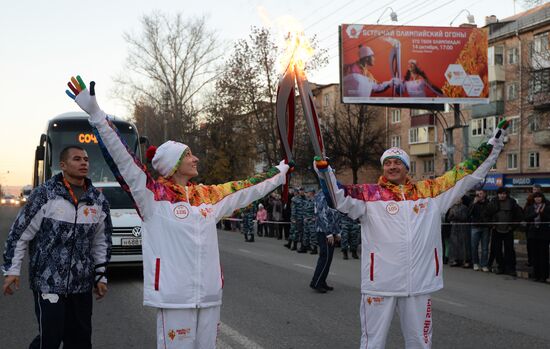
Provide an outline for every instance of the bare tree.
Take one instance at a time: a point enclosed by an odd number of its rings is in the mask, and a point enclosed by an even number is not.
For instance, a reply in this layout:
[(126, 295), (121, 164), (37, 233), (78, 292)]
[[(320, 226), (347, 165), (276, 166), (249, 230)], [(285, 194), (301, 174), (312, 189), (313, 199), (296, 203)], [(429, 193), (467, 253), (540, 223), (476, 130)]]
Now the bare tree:
[[(196, 127), (196, 115), (201, 109), (198, 103), (199, 94), (214, 79), (214, 63), (219, 57), (217, 50), (217, 40), (214, 32), (208, 30), (205, 17), (184, 19), (181, 13), (171, 16), (156, 12), (143, 16), (141, 20), (142, 29), (140, 35), (125, 33), (124, 38), (129, 47), (125, 73), (117, 79), (119, 95), (133, 106), (149, 106), (155, 113), (148, 118), (147, 128), (142, 125), (137, 125), (146, 133), (150, 132), (148, 128), (154, 123), (162, 124), (166, 129), (163, 133), (167, 138), (192, 143), (188, 136)], [(140, 111), (136, 108), (134, 114)]]
[(385, 136), (376, 125), (375, 118), (378, 117), (376, 109), (365, 105), (341, 105), (336, 107), (332, 115), (328, 116), (323, 128), (323, 135), (325, 142), (326, 152), (335, 168), (351, 168), (353, 176), (353, 183), (356, 184), (358, 180), (358, 172), (361, 167), (367, 165), (374, 165), (378, 164), (380, 154), (384, 151), (384, 142)]
[[(234, 52), (225, 64), (224, 69), (216, 83), (216, 92), (220, 97), (219, 102), (226, 105), (231, 104), (231, 109), (234, 113), (247, 119), (245, 136), (254, 139), (260, 159), (270, 166), (280, 160), (282, 156), (279, 144), (275, 108), (277, 85), (280, 73), (277, 64), (277, 56), (280, 52), (271, 32), (266, 28), (253, 27), (248, 38), (237, 41), (234, 47)], [(327, 63), (326, 51), (318, 49), (310, 62), (309, 68), (317, 68)], [(312, 38), (312, 47), (317, 48), (316, 39)]]

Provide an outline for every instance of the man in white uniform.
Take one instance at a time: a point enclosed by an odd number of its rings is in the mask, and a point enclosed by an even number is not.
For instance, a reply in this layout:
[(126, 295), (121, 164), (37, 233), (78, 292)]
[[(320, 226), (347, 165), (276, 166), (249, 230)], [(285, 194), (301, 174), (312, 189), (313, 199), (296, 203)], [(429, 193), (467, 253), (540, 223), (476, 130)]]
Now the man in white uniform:
[(481, 145), (471, 158), (461, 163), (440, 177), (415, 183), (407, 176), (410, 162), (407, 153), (399, 148), (391, 148), (385, 151), (381, 158), (383, 173), (377, 184), (350, 185), (339, 188), (332, 170), (324, 163), (314, 164), (317, 171), (328, 171), (333, 188), (338, 188), (335, 193), (336, 208), (353, 219), (360, 219), (362, 244), (361, 302), (360, 311), (362, 332), (360, 349), (384, 348), (388, 331), (395, 309), (398, 311), (406, 348), (430, 348), (432, 341), (432, 302), (430, 294), (443, 288), (441, 234), (441, 215), (458, 199), (482, 180), (496, 161), (503, 147), (503, 129), (507, 126), (503, 121), (489, 142)]

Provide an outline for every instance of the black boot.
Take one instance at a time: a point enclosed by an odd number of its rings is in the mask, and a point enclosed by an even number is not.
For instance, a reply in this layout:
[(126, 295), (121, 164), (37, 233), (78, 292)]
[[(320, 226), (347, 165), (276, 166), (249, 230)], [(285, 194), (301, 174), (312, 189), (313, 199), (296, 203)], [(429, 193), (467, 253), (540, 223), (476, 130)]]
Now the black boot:
[(249, 235), (245, 234), (244, 235), (245, 242), (248, 242), (248, 236)]
[(294, 241), (293, 240), (291, 250), (293, 251), (297, 250), (297, 243), (298, 242)]
[(314, 255), (318, 254), (318, 252), (317, 247), (313, 246), (315, 247), (312, 247), (310, 254)]
[(285, 247), (289, 249), (291, 248), (292, 243), (293, 242), (289, 240), (286, 244), (282, 245)]
[(344, 260), (348, 260), (349, 259), (348, 252), (347, 250), (343, 250), (342, 252), (343, 254), (343, 258)]
[(351, 250), (351, 254), (353, 259), (359, 259), (359, 257), (356, 250)]
[(297, 250), (297, 253), (306, 253), (308, 250), (308, 248), (303, 245), (305, 244), (302, 244), (300, 248), (300, 249)]
[(254, 235), (251, 235), (249, 240), (247, 241), (250, 242), (254, 242)]

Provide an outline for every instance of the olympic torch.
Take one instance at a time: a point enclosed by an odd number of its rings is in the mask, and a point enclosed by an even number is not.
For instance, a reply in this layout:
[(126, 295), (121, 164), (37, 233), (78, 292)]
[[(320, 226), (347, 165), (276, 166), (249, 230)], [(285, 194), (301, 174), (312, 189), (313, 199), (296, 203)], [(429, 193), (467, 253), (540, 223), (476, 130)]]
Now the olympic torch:
[[(321, 131), (319, 126), (318, 117), (314, 101), (313, 95), (304, 71), (295, 66), (296, 78), (305, 119), (315, 156), (325, 160), (326, 156)], [(335, 188), (333, 188), (328, 172), (320, 172), (319, 174), (326, 183), (332, 204), (336, 204), (335, 195)]]
[[(276, 113), (279, 137), (284, 151), (284, 158), (286, 163), (290, 163), (293, 159), (292, 149), (294, 136), (295, 112), (295, 78), (293, 70), (287, 70), (280, 80), (278, 84), (276, 104)], [(287, 178), (286, 183), (283, 188), (282, 201), (286, 203), (288, 200), (288, 193), (290, 173), (287, 173)]]
[[(318, 115), (315, 107), (313, 95), (304, 72), (305, 58), (311, 56), (313, 50), (305, 40), (301, 40), (302, 34), (293, 36), (289, 34), (286, 39), (287, 43), (286, 47), (288, 54), (286, 67), (282, 77), (279, 81), (277, 94), (276, 109), (279, 134), (286, 158), (289, 162), (292, 158), (292, 148), (294, 132), (295, 99), (295, 85), (297, 84), (306, 123), (315, 155), (325, 160), (325, 151), (318, 119)], [(335, 203), (334, 189), (327, 172), (322, 172), (320, 175), (327, 185), (329, 191), (330, 199)], [(284, 196), (287, 192), (288, 187), (286, 185), (283, 194)]]

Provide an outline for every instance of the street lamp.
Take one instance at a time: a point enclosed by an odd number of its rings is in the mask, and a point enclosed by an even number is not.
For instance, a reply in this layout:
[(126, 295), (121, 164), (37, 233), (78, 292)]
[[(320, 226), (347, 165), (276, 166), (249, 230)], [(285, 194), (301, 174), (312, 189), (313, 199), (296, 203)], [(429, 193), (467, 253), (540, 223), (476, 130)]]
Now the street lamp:
[(397, 15), (395, 11), (390, 7), (386, 7), (378, 19), (376, 23), (378, 24), (383, 15), (387, 12), (385, 11), (389, 9), (391, 10), (390, 17), (391, 21), (396, 22), (398, 21)]
[(469, 24), (475, 24), (475, 20), (474, 17), (468, 10), (464, 9), (460, 11), (450, 23), (450, 26), (452, 26), (454, 21), (464, 12), (467, 12), (467, 19)]

